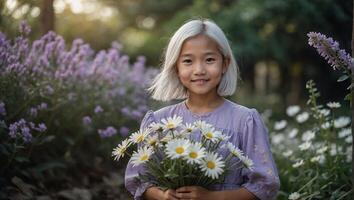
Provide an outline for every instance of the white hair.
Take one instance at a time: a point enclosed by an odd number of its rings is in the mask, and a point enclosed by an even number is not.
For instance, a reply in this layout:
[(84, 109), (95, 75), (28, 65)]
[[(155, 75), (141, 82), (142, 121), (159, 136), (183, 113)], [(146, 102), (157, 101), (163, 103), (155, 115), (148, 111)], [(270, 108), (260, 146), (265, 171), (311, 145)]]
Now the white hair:
[(184, 42), (185, 41), (190, 38), (202, 34), (207, 36), (215, 41), (218, 45), (221, 53), (224, 59), (229, 59), (229, 66), (227, 66), (227, 71), (223, 75), (219, 84), (217, 91), (220, 96), (229, 96), (235, 93), (237, 83), (238, 71), (238, 67), (227, 39), (223, 31), (213, 22), (209, 20), (191, 20), (180, 27), (174, 34), (170, 40), (166, 50), (162, 67), (162, 70), (153, 81), (151, 87), (147, 90), (152, 93), (152, 98), (156, 100), (165, 101), (169, 101), (175, 99), (184, 99), (188, 97), (188, 90), (183, 86), (178, 77), (176, 66), (176, 63), (180, 54), (181, 48)]

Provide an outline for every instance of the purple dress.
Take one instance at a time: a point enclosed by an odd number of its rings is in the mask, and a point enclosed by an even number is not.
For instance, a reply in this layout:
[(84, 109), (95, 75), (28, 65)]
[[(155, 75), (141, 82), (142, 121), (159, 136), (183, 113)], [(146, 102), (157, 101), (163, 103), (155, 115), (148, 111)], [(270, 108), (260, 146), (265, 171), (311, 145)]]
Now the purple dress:
[[(184, 101), (177, 104), (165, 107), (157, 111), (148, 111), (141, 123), (141, 128), (147, 127), (151, 122), (160, 122), (160, 119), (175, 115), (183, 117), (183, 123), (192, 123), (198, 120), (202, 120), (213, 125), (218, 130), (231, 137), (229, 141), (242, 150), (254, 163), (254, 170), (242, 169), (236, 170), (228, 174), (223, 184), (214, 185), (211, 190), (229, 190), (243, 187), (262, 200), (266, 200), (274, 198), (280, 188), (280, 183), (276, 166), (271, 153), (267, 130), (258, 112), (254, 109), (250, 109), (225, 99), (222, 105), (209, 113), (203, 114), (194, 114), (188, 109)], [(142, 199), (142, 195), (150, 184), (146, 183), (143, 184), (136, 181), (135, 177), (137, 177), (139, 172), (142, 172), (143, 167), (132, 167), (129, 161), (125, 175), (125, 185), (127, 190), (131, 192), (135, 199)], [(227, 152), (218, 152), (225, 156)]]

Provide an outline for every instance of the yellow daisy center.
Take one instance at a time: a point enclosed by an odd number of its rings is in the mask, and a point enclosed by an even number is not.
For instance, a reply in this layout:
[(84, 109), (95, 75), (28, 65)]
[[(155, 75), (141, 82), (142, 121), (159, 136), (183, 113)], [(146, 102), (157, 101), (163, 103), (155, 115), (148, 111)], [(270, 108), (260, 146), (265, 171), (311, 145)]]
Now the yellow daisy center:
[(158, 142), (155, 140), (150, 140), (149, 144), (153, 146)]
[(181, 154), (184, 153), (184, 148), (182, 147), (177, 147), (175, 150), (177, 154)]
[(213, 138), (213, 134), (210, 132), (209, 131), (206, 135), (207, 138)]
[(210, 169), (214, 169), (215, 167), (215, 163), (211, 161), (208, 161), (207, 163), (207, 167)]
[(196, 152), (192, 152), (188, 154), (190, 155), (189, 156), (194, 159), (197, 158), (198, 154)]
[(137, 142), (139, 143), (143, 141), (144, 140), (144, 136), (143, 135), (139, 135), (137, 138)]
[(144, 156), (143, 154), (140, 158), (141, 161), (145, 161), (148, 160), (149, 157), (146, 153)]
[(191, 128), (187, 128), (187, 132), (192, 132), (192, 129)]
[(170, 129), (171, 129), (175, 128), (174, 124), (170, 123), (168, 125), (167, 123), (167, 128)]

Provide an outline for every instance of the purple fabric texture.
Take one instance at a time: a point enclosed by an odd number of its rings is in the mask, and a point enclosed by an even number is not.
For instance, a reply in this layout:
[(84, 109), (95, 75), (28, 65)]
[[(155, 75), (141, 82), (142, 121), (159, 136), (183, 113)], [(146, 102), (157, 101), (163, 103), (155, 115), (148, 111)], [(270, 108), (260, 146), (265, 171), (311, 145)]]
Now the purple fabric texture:
[[(168, 106), (154, 112), (150, 110), (146, 114), (141, 124), (141, 128), (147, 127), (151, 122), (160, 122), (160, 119), (175, 115), (183, 117), (183, 123), (192, 123), (198, 120), (203, 120), (211, 124), (218, 130), (231, 137), (229, 141), (242, 150), (254, 161), (254, 170), (242, 169), (236, 170), (228, 174), (223, 184), (214, 185), (208, 189), (215, 190), (230, 190), (244, 187), (262, 200), (266, 200), (274, 198), (280, 188), (280, 183), (276, 166), (271, 153), (267, 130), (258, 112), (254, 109), (250, 109), (225, 99), (222, 105), (210, 112), (205, 114), (194, 114), (188, 109), (184, 101), (174, 105)], [(129, 161), (125, 175), (125, 185), (127, 190), (131, 192), (135, 199), (142, 199), (142, 195), (151, 184), (141, 183), (135, 179), (139, 173), (143, 173), (144, 167), (142, 166), (132, 167)], [(219, 153), (225, 157), (228, 152), (220, 149)], [(200, 135), (195, 135), (195, 137), (200, 137)]]

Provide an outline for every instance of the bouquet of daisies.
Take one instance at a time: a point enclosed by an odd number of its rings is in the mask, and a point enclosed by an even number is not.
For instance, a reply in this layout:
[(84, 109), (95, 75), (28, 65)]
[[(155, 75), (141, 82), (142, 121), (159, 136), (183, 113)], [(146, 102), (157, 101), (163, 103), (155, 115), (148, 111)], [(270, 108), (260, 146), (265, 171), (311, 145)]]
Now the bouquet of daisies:
[[(215, 129), (212, 125), (200, 120), (190, 124), (189, 123), (183, 124), (182, 118), (178, 116), (174, 116), (163, 119), (158, 123), (152, 123), (146, 128), (132, 134), (129, 138), (124, 140), (117, 147), (113, 149), (112, 155), (117, 161), (127, 153), (131, 158), (131, 162), (133, 167), (144, 165), (144, 173), (139, 175), (140, 180), (151, 183), (163, 189), (175, 189), (184, 186), (191, 185), (204, 187), (223, 182), (225, 177), (230, 170), (235, 170), (245, 167), (251, 170), (253, 169), (253, 161), (246, 156), (241, 150), (228, 141), (230, 137)], [(130, 155), (126, 150), (131, 146), (136, 146), (137, 149)], [(222, 156), (217, 152), (226, 148), (226, 154)]]

